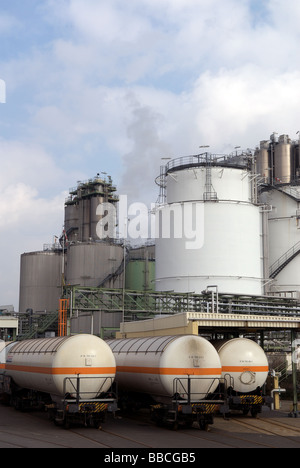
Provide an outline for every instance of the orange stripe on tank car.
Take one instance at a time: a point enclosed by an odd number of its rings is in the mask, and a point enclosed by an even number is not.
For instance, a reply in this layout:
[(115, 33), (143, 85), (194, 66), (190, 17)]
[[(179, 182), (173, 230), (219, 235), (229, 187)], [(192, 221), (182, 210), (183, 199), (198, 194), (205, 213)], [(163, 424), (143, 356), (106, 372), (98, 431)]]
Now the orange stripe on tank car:
[(222, 372), (244, 372), (248, 371), (253, 372), (267, 372), (269, 371), (269, 367), (267, 366), (223, 366), (222, 370), (224, 371)]
[(0, 369), (5, 369), (5, 364), (0, 364)]
[(131, 373), (142, 374), (168, 375), (189, 375), (200, 376), (220, 375), (223, 370), (220, 368), (168, 368), (146, 367), (124, 366), (117, 366), (117, 372)]
[(77, 375), (77, 374), (84, 375), (110, 374), (115, 374), (116, 370), (116, 367), (92, 368), (55, 368), (27, 366), (20, 366), (8, 364), (5, 369), (12, 371), (32, 373), (52, 375), (62, 375), (66, 374)]

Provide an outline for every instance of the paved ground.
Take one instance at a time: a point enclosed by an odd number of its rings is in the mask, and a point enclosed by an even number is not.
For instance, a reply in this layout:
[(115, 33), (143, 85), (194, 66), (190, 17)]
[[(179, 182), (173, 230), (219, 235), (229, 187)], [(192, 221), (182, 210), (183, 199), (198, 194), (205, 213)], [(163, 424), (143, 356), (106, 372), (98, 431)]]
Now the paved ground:
[(216, 416), (214, 423), (208, 432), (202, 431), (195, 425), (191, 428), (174, 431), (164, 428), (159, 428), (149, 421), (149, 416), (147, 412), (137, 414), (132, 418), (125, 417), (114, 419), (110, 416), (101, 430), (79, 427), (74, 427), (69, 430), (57, 427), (48, 420), (47, 414), (38, 412), (26, 413), (21, 413), (11, 408), (0, 405), (0, 448), (96, 448), (107, 449), (100, 452), (104, 456), (116, 456), (118, 449), (123, 449), (122, 453), (129, 454), (135, 449), (145, 449), (144, 454), (162, 449), (168, 449), (175, 452), (179, 449), (193, 457), (192, 453), (198, 453), (198, 449), (207, 448), (300, 448), (300, 413), (298, 418), (288, 416), (291, 409), (291, 403), (283, 401), (281, 410), (272, 412), (267, 410), (254, 419), (249, 416), (231, 415), (230, 420), (225, 420), (220, 416)]

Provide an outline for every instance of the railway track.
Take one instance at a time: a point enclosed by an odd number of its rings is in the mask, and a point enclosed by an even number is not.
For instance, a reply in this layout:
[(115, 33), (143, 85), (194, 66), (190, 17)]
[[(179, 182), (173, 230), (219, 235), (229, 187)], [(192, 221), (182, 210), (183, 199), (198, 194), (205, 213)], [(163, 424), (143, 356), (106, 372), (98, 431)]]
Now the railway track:
[(299, 428), (292, 426), (280, 421), (272, 419), (261, 418), (255, 419), (243, 419), (245, 420), (233, 418), (232, 420), (236, 423), (255, 430), (261, 433), (283, 437), (293, 437), (293, 438), (297, 437), (300, 446), (300, 426)]
[[(151, 449), (159, 447), (168, 447), (167, 443), (173, 439), (173, 447), (200, 448), (252, 448), (256, 447), (261, 448), (296, 447), (300, 447), (300, 428), (293, 427), (283, 422), (279, 422), (272, 419), (233, 418), (228, 421), (216, 418), (215, 425), (207, 432), (198, 429), (195, 424), (192, 428), (186, 429), (180, 429), (175, 432), (165, 428), (158, 428), (151, 423), (139, 418), (136, 415), (133, 419), (129, 418), (123, 421), (125, 426), (128, 424), (129, 428), (125, 435), (119, 430), (119, 426), (115, 426), (115, 430), (103, 428), (101, 435), (106, 435), (106, 447), (111, 448), (115, 447), (122, 448), (126, 447)], [(136, 430), (132, 430), (132, 424), (136, 424)], [(103, 437), (101, 437), (103, 444), (104, 442)], [(142, 425), (144, 429), (139, 429)], [(93, 438), (93, 434), (88, 436)]]
[(34, 447), (49, 448), (98, 448), (106, 450), (122, 449), (129, 452), (135, 449), (154, 452), (160, 449), (168, 449), (172, 451), (184, 448), (187, 452), (205, 448), (300, 448), (300, 420), (298, 428), (298, 420), (273, 417), (259, 417), (255, 419), (238, 415), (227, 420), (217, 416), (214, 423), (208, 432), (199, 429), (196, 423), (190, 428), (182, 428), (177, 431), (162, 427), (158, 427), (148, 420), (148, 414), (135, 414), (131, 417), (127, 415), (118, 420), (108, 419), (101, 430), (92, 429), (79, 426), (66, 430), (56, 427), (49, 422), (45, 414), (41, 413), (19, 413), (9, 408), (3, 408), (7, 415), (0, 427), (0, 448), (30, 448)]

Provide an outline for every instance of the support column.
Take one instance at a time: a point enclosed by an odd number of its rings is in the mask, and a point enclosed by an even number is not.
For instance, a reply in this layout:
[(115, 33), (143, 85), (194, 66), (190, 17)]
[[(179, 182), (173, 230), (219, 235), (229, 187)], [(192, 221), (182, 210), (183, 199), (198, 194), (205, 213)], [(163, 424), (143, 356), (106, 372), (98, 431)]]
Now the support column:
[(291, 416), (296, 417), (298, 417), (298, 404), (297, 383), (297, 333), (295, 330), (291, 330), (291, 341), (292, 361), (292, 365), (293, 387), (293, 409), (291, 415)]

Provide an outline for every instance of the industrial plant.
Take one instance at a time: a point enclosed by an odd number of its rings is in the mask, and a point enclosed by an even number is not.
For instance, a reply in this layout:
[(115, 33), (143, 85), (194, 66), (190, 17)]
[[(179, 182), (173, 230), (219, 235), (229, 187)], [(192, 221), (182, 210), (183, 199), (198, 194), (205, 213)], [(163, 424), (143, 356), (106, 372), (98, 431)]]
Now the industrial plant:
[[(213, 154), (208, 152), (171, 159), (158, 169), (158, 175), (155, 181), (158, 187), (158, 199), (149, 216), (155, 217), (155, 237), (133, 246), (128, 238), (112, 234), (121, 230), (123, 220), (107, 217), (109, 208), (118, 206), (119, 196), (110, 176), (102, 172), (70, 189), (65, 204), (64, 230), (52, 245), (45, 245), (42, 251), (25, 253), (21, 257), (19, 314), (16, 337), (19, 341), (35, 338), (91, 334), (107, 340), (185, 335), (199, 335), (212, 342), (216, 340), (241, 338), (254, 340), (267, 352), (270, 364), (278, 350), (285, 355), (282, 370), (293, 374), (295, 415), (297, 396), (297, 360), (292, 358), (297, 351), (297, 340), (300, 322), (300, 140), (293, 140), (287, 135), (272, 134), (268, 140), (262, 141), (256, 149), (243, 151), (236, 149), (230, 154)], [(99, 222), (105, 235), (99, 238)], [(266, 379), (266, 362), (261, 368)], [(253, 373), (246, 378), (256, 381)], [(276, 373), (276, 365), (269, 366)], [(109, 223), (115, 223), (113, 231)]]
[[(269, 303), (267, 307), (277, 307), (285, 300), (284, 307), (297, 309), (300, 290), (300, 187), (300, 160), (299, 141), (292, 141), (288, 135), (273, 135), (254, 150), (234, 151), (226, 156), (206, 153), (172, 159), (160, 169), (156, 182), (159, 187), (159, 198), (155, 207), (156, 237), (136, 248), (130, 247), (130, 240), (109, 237), (98, 239), (97, 225), (102, 216), (97, 213), (99, 205), (108, 203), (116, 207), (120, 198), (110, 176), (101, 174), (70, 189), (65, 204), (64, 232), (52, 245), (45, 245), (43, 251), (24, 253), (21, 258), (19, 311), (23, 320), (19, 334), (29, 333), (28, 322), (39, 330), (38, 322), (50, 315), (57, 316), (60, 299), (70, 299), (68, 325), (70, 332), (89, 332), (93, 320), (93, 332), (102, 336), (105, 328), (118, 330), (121, 322), (145, 319), (163, 313), (182, 312), (187, 309), (176, 310), (180, 293), (188, 301), (197, 295), (198, 309), (202, 310), (207, 299), (214, 300), (213, 309), (224, 307), (222, 301), (230, 304), (231, 298), (242, 304), (245, 297), (253, 304)], [(89, 305), (76, 304), (90, 295), (92, 289), (94, 298)], [(164, 296), (174, 294), (174, 299), (169, 301), (170, 309), (166, 310)], [(100, 294), (108, 296), (100, 299)]]

